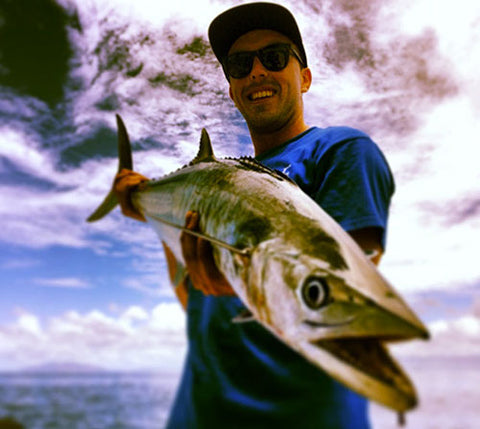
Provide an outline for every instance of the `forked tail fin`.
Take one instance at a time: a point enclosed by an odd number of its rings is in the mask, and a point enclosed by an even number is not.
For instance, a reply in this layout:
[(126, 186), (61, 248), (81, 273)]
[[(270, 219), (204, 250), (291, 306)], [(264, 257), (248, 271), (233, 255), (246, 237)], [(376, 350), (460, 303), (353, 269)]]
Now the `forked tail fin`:
[[(118, 145), (119, 163), (118, 168), (118, 172), (125, 168), (131, 170), (133, 169), (132, 155), (130, 142), (126, 128), (121, 117), (117, 113), (116, 117), (117, 123)], [(118, 203), (117, 198), (112, 188), (108, 194), (100, 205), (87, 219), (88, 222), (94, 222), (106, 216)]]

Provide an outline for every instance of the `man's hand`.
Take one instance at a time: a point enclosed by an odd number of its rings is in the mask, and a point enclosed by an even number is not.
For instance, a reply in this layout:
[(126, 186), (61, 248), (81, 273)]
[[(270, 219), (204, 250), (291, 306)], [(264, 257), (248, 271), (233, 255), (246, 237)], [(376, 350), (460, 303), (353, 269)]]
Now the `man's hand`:
[[(191, 281), (195, 288), (200, 290), (206, 295), (213, 295), (217, 296), (226, 295), (235, 295), (235, 292), (224, 276), (217, 267), (214, 260), (212, 248), (210, 242), (182, 231), (181, 240), (182, 252)], [(194, 231), (199, 231), (199, 216), (197, 212), (189, 211), (186, 215), (186, 220), (185, 227)]]
[(141, 221), (146, 222), (146, 220), (142, 213), (138, 212), (131, 202), (131, 192), (138, 188), (139, 185), (150, 180), (148, 178), (138, 173), (123, 168), (116, 176), (114, 180), (113, 189), (117, 197), (123, 214), (128, 217)]
[(370, 259), (374, 264), (378, 266), (381, 258), (383, 254), (383, 249), (381, 243), (381, 229), (374, 227), (359, 229), (348, 232), (357, 243), (364, 252), (374, 255)]

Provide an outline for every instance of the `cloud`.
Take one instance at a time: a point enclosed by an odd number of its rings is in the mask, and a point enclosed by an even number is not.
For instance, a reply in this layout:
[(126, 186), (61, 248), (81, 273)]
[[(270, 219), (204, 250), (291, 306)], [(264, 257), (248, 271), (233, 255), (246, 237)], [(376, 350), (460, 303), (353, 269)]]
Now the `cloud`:
[(172, 292), (170, 289), (163, 287), (158, 287), (165, 282), (166, 275), (162, 277), (154, 275), (138, 275), (140, 276), (133, 277), (126, 279), (122, 282), (125, 287), (135, 290), (141, 293), (152, 297), (159, 298), (172, 297)]
[[(2, 24), (0, 28), (0, 37), (3, 41), (0, 54), (2, 61), (2, 73), (0, 73), (0, 84), (17, 88), (20, 92), (24, 92), (44, 100), (53, 105), (57, 103), (63, 98), (64, 87), (71, 57), (72, 51), (67, 35), (67, 27), (72, 17), (54, 1), (43, 0), (28, 5), (29, 13), (25, 14), (21, 7), (16, 3), (2, 3)], [(34, 74), (30, 70), (35, 70)]]
[(49, 287), (64, 288), (71, 289), (69, 288), (76, 289), (86, 289), (92, 287), (88, 282), (79, 278), (67, 277), (62, 278), (34, 278), (32, 282), (40, 286)]
[(17, 324), (19, 329), (24, 332), (28, 334), (32, 334), (34, 336), (41, 336), (41, 329), (39, 319), (35, 315), (29, 314), (22, 314), (18, 319)]
[(127, 323), (131, 323), (131, 322), (136, 320), (139, 321), (143, 321), (148, 320), (149, 316), (149, 315), (144, 309), (139, 306), (131, 306), (121, 315), (122, 319), (127, 321)]
[[(135, 169), (151, 177), (158, 177), (189, 162), (197, 152), (199, 129), (208, 127), (217, 156), (252, 153), (246, 127), (227, 95), (228, 85), (211, 51), (206, 47), (206, 29), (211, 18), (235, 2), (219, 2), (184, 0), (175, 3), (116, 0), (77, 2), (62, 1), (71, 16), (75, 5), (80, 23), (68, 34), (74, 51), (65, 98), (57, 108), (51, 108), (44, 102), (3, 87), (0, 99), (0, 213), (2, 217), (1, 242), (29, 250), (60, 246), (89, 249), (104, 257), (132, 256), (131, 275), (124, 277), (124, 285), (147, 295), (165, 298), (171, 289), (159, 281), (166, 278), (164, 262), (157, 237), (149, 228), (122, 217), (117, 210), (100, 222), (86, 225), (85, 218), (94, 210), (108, 191), (117, 168), (114, 111), (123, 114), (134, 148)], [(479, 14), (468, 5), (435, 4), (430, 0), (390, 2), (367, 1), (354, 5), (350, 2), (286, 2), (298, 16), (314, 73), (314, 84), (305, 101), (309, 125), (353, 125), (370, 132), (386, 154), (396, 177), (397, 188), (391, 214), (387, 253), (380, 268), (398, 289), (411, 295), (426, 290), (460, 288), (478, 280), (477, 264), (479, 172), (473, 136), (479, 135), (480, 89), (478, 74)]]
[(473, 356), (480, 357), (480, 318), (475, 314), (465, 314), (459, 317), (448, 319), (439, 319), (429, 324), (428, 328), (431, 334), (431, 339), (427, 341), (414, 341), (407, 343), (397, 345), (391, 348), (400, 356), (421, 357), (460, 357)]
[(35, 315), (24, 311), (19, 314), (15, 322), (7, 326), (0, 327), (0, 366), (4, 369), (13, 369), (48, 362), (69, 362), (91, 364), (102, 362), (102, 366), (108, 369), (159, 369), (178, 372), (182, 363), (180, 356), (185, 353), (185, 316), (179, 304), (175, 303), (163, 303), (148, 311), (139, 306), (131, 306), (116, 316), (109, 315), (96, 310), (83, 314), (73, 311), (66, 312), (60, 316), (48, 318), (44, 323)]
[[(129, 221), (115, 214), (96, 224), (86, 224), (85, 219), (100, 203), (109, 190), (116, 168), (116, 159), (102, 160), (92, 159), (83, 163), (80, 168), (60, 170), (56, 167), (56, 157), (49, 152), (41, 149), (35, 139), (23, 133), (5, 127), (0, 134), (0, 156), (18, 169), (28, 174), (36, 181), (26, 184), (19, 181), (8, 184), (0, 185), (0, 211), (3, 221), (0, 239), (5, 242), (35, 248), (58, 245), (74, 247), (91, 247), (102, 251), (113, 236), (118, 240), (134, 243), (151, 242), (155, 236), (146, 231), (133, 233), (138, 227), (134, 222), (126, 232), (124, 227)], [(163, 158), (164, 162), (163, 167), (154, 166), (151, 160), (156, 158), (156, 151), (143, 151), (137, 158), (144, 167), (147, 175), (154, 170), (164, 172), (163, 168), (174, 169), (180, 167), (178, 159), (173, 156)], [(101, 234), (104, 238), (97, 237), (93, 240), (89, 237)], [(51, 184), (46, 188), (41, 184), (46, 182)]]
[(389, 159), (397, 181), (397, 186), (390, 217), (388, 250), (382, 263), (382, 270), (400, 290), (454, 288), (477, 281), (479, 277), (476, 260), (480, 221), (477, 211), (477, 201), (480, 194), (480, 177), (475, 154), (480, 151), (471, 145), (471, 135), (479, 134), (480, 128), (466, 96), (460, 96), (440, 105), (432, 111), (424, 126), (410, 137), (415, 147), (408, 151), (395, 151)]
[[(139, 306), (131, 306), (115, 314), (106, 314), (97, 310), (82, 314), (76, 311), (70, 311), (42, 322), (38, 316), (24, 311), (20, 312), (15, 322), (7, 326), (0, 327), (0, 367), (9, 369), (55, 361), (93, 364), (101, 362), (104, 367), (110, 369), (150, 369), (161, 368), (172, 371), (179, 371), (181, 364), (179, 357), (185, 353), (186, 342), (185, 335), (185, 314), (177, 302), (158, 304), (150, 312)], [(480, 319), (476, 313), (470, 312), (454, 318), (435, 320), (428, 325), (432, 338), (428, 341), (413, 341), (390, 346), (394, 354), (402, 359), (406, 357), (422, 357), (427, 358), (469, 356), (480, 356)]]
[(5, 126), (0, 129), (0, 156), (16, 166), (20, 170), (26, 173), (42, 178), (47, 178), (50, 172), (48, 166), (51, 166), (52, 162), (49, 158), (47, 152), (41, 151), (35, 141), (33, 141), (32, 137), (20, 131)]
[(381, 142), (386, 148), (390, 139), (398, 146), (400, 142), (405, 144), (410, 140), (403, 140), (422, 125), (423, 115), (440, 102), (458, 94), (458, 77), (450, 55), (442, 51), (439, 41), (442, 35), (435, 27), (421, 28), (416, 33), (405, 33), (399, 20), (402, 15), (405, 2), (379, 2), (375, 0), (369, 0), (354, 4), (347, 1), (323, 2), (321, 11), (314, 2), (304, 2), (304, 8), (310, 9), (310, 13), (302, 18), (301, 23), (308, 52), (316, 53), (311, 60), (314, 78), (313, 93), (315, 97), (311, 105), (320, 111), (312, 116), (325, 124), (346, 124), (361, 128), (382, 138)]

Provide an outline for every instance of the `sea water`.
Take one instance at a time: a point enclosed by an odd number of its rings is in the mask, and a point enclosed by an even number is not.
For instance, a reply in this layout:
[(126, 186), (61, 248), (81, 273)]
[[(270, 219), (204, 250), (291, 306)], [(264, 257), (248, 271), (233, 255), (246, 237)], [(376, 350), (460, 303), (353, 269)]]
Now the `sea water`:
[[(418, 393), (419, 403), (417, 408), (406, 414), (406, 429), (480, 429), (480, 357), (469, 356), (471, 357), (452, 357), (420, 358), (402, 360), (402, 365), (414, 382)], [(399, 428), (395, 414), (391, 411), (372, 402), (370, 409), (373, 429), (395, 429)]]
[[(178, 374), (126, 373), (115, 373), (102, 372), (81, 374), (39, 374), (5, 373), (0, 375), (0, 418), (7, 416), (13, 417), (28, 429), (160, 429), (164, 427), (178, 382)], [(419, 394), (420, 406), (406, 415), (406, 429), (480, 429), (480, 358), (449, 359), (407, 361), (402, 363), (414, 381)], [(399, 429), (396, 413), (372, 402), (370, 406), (372, 429)]]
[(172, 402), (178, 376), (144, 373), (116, 373), (100, 372), (79, 374), (52, 373), (26, 374), (18, 373), (0, 374), (0, 418), (8, 416), (23, 424), (28, 429), (158, 429), (164, 427), (170, 406)]

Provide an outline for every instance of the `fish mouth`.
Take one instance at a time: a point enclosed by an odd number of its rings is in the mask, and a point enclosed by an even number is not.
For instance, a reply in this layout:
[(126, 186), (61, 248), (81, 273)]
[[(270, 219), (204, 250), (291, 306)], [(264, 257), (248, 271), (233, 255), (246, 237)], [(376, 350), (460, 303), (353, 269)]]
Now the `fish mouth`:
[(303, 321), (303, 324), (316, 328), (326, 328), (339, 327), (351, 324), (355, 319), (355, 317), (350, 317), (350, 318), (344, 321), (333, 323), (329, 323), (319, 322), (307, 319)]
[[(398, 411), (405, 411), (415, 407), (418, 401), (414, 386), (404, 371), (390, 354), (383, 341), (377, 338), (345, 338), (341, 339), (314, 340), (310, 343), (332, 356), (339, 362), (341, 369), (340, 379), (349, 387), (359, 393)], [(361, 377), (362, 381), (358, 382)]]
[(352, 303), (338, 300), (331, 303), (324, 308), (319, 310), (314, 315), (306, 314), (301, 323), (304, 328), (305, 337), (312, 341), (331, 339), (352, 338), (360, 339), (364, 338), (368, 339), (373, 338), (385, 341), (397, 340), (402, 341), (418, 338), (428, 339), (428, 331), (421, 325), (412, 323), (410, 320), (372, 303)]

